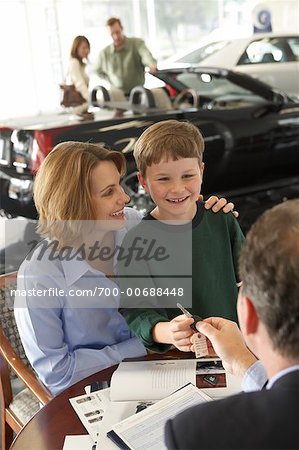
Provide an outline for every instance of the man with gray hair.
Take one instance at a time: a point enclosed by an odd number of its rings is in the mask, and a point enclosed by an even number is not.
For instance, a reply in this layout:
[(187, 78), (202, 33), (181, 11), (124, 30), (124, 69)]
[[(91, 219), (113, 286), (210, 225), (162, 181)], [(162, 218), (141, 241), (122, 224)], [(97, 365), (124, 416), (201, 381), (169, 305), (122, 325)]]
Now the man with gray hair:
[[(197, 323), (197, 330), (209, 339), (214, 349), (221, 359), (226, 370), (237, 376), (243, 376), (243, 382), (254, 387), (260, 391), (242, 393), (225, 399), (198, 405), (185, 411), (166, 424), (166, 445), (170, 449), (298, 449), (299, 435), (298, 423), (299, 411), (299, 199), (285, 202), (265, 212), (252, 227), (248, 234), (240, 255), (240, 276), (243, 282), (239, 292), (237, 308), (241, 333), (235, 323), (222, 318), (212, 317)], [(267, 377), (268, 381), (264, 390), (262, 385)]]

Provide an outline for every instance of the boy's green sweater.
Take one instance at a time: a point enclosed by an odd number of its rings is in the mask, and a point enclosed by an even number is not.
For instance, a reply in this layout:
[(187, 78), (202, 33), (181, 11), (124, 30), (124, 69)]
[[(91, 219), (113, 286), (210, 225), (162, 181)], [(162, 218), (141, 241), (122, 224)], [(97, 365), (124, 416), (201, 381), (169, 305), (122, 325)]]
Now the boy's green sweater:
[[(220, 212), (216, 214), (204, 208), (203, 203), (198, 203), (197, 213), (192, 222), (192, 308), (188, 307), (189, 311), (202, 317), (218, 316), (237, 321), (236, 305), (237, 295), (237, 277), (238, 258), (244, 237), (237, 221), (231, 213), (227, 214)], [(130, 327), (148, 349), (158, 352), (169, 350), (169, 345), (156, 343), (152, 341), (151, 329), (159, 322), (168, 321), (181, 313), (179, 309), (161, 308), (142, 308), (142, 300), (140, 297), (138, 308), (128, 308), (126, 303), (123, 313)], [(125, 268), (123, 264), (119, 265), (120, 284), (122, 292), (126, 292), (127, 287), (132, 287), (132, 278), (130, 278), (130, 270), (134, 270), (135, 276), (137, 267), (143, 275), (151, 275), (151, 262), (135, 264), (131, 264), (131, 268)], [(144, 236), (143, 221), (128, 232), (121, 247), (128, 248), (136, 236)], [(160, 240), (169, 236), (166, 228), (158, 231)], [(173, 305), (180, 301), (185, 307), (184, 297), (176, 297), (173, 301)], [(178, 255), (178, 266), (185, 264), (184, 259)], [(158, 222), (149, 214), (142, 220), (150, 220)], [(184, 267), (182, 266), (178, 273), (184, 273)], [(160, 281), (153, 280), (153, 286)], [(167, 225), (172, 227), (176, 225)]]

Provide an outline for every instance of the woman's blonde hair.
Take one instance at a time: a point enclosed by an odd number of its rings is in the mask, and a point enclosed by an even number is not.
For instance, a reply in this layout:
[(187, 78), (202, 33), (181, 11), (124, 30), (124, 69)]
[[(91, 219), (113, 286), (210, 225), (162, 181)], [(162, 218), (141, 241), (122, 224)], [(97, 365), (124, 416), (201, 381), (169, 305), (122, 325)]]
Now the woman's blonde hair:
[(198, 128), (190, 122), (173, 120), (165, 120), (152, 125), (145, 130), (136, 142), (134, 150), (134, 156), (138, 169), (143, 176), (145, 176), (147, 167), (159, 163), (163, 160), (177, 160), (183, 158), (197, 158), (200, 164), (202, 163), (204, 148), (204, 139)]
[(95, 144), (68, 141), (57, 145), (41, 164), (35, 179), (33, 192), (35, 204), (39, 215), (38, 232), (43, 236), (57, 239), (65, 244), (67, 235), (67, 241), (71, 241), (80, 231), (80, 222), (88, 220), (93, 221), (96, 217), (91, 194), (91, 172), (101, 161), (110, 161), (114, 163), (121, 176), (125, 174), (126, 164), (124, 156), (119, 152), (109, 150)]
[(88, 39), (84, 36), (79, 35), (74, 38), (73, 42), (71, 47), (70, 56), (76, 59), (82, 64), (84, 64), (82, 59), (78, 54), (78, 49), (80, 45), (82, 42), (86, 43), (89, 49), (90, 49), (90, 43)]

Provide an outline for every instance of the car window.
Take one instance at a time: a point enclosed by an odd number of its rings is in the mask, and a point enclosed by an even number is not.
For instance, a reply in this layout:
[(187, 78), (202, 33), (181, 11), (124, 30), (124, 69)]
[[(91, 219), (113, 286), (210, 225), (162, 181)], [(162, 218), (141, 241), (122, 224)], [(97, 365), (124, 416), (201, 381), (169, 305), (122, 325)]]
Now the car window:
[(177, 76), (177, 80), (179, 81), (188, 87), (193, 89), (200, 94), (215, 97), (213, 96), (226, 94), (231, 93), (248, 95), (252, 91), (249, 91), (236, 85), (228, 80), (223, 78), (216, 77), (208, 73), (182, 73)]
[(272, 37), (274, 38), (268, 38), (258, 39), (250, 43), (241, 57), (237, 65), (252, 64), (281, 63), (285, 62), (298, 60), (299, 46), (299, 42), (298, 38)]
[(223, 40), (225, 41), (214, 42), (206, 45), (197, 49), (178, 59), (177, 60), (176, 62), (185, 63), (195, 64), (200, 62), (209, 56), (216, 53), (227, 45), (230, 42)]

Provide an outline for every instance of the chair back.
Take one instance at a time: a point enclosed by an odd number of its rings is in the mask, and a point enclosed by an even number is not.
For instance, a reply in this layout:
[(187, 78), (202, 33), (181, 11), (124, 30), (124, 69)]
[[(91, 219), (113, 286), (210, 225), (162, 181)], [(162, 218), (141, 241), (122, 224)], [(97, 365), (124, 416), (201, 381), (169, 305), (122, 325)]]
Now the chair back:
[[(4, 335), (10, 343), (13, 349), (21, 360), (30, 368), (30, 364), (26, 356), (20, 337), (16, 323), (14, 315), (14, 290), (17, 289), (17, 272), (13, 272), (8, 274), (0, 275), (0, 328)], [(11, 370), (11, 377), (15, 379), (17, 375)]]

